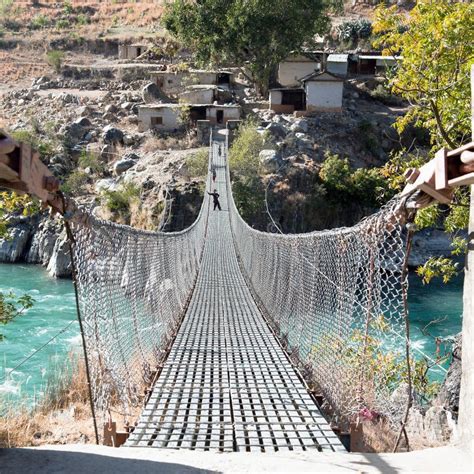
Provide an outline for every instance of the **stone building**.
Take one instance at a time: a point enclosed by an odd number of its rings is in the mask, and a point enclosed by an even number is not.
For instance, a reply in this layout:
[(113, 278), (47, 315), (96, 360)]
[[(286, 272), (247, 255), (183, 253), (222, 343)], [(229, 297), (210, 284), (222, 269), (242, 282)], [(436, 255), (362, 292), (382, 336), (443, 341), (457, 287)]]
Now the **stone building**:
[(234, 75), (232, 72), (224, 71), (212, 71), (191, 70), (179, 72), (159, 71), (151, 73), (152, 79), (166, 94), (177, 94), (179, 93), (188, 86), (205, 85), (215, 85), (224, 88), (231, 88), (234, 82)]
[(149, 49), (149, 45), (140, 43), (142, 44), (119, 44), (119, 51), (118, 55), (119, 59), (124, 60), (133, 60), (140, 56), (144, 53)]
[(139, 106), (138, 117), (141, 123), (139, 127), (142, 131), (153, 129), (167, 131), (174, 131), (183, 127), (183, 115), (189, 115), (189, 119), (194, 125), (198, 121), (205, 120), (212, 124), (225, 126), (229, 120), (236, 120), (240, 119), (240, 105), (194, 104), (151, 104)]

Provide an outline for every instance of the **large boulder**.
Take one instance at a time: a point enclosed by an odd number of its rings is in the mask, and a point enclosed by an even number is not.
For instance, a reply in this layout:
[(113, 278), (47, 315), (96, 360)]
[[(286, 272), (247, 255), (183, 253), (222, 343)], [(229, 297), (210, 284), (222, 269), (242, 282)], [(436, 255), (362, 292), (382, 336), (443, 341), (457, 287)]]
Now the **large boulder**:
[(301, 119), (296, 121), (291, 125), (290, 130), (294, 132), (307, 133), (309, 128), (309, 125), (307, 120)]
[(104, 128), (102, 138), (104, 142), (104, 143), (114, 145), (119, 144), (123, 144), (124, 134), (121, 130), (113, 126), (109, 125)]
[(133, 153), (131, 153), (123, 156), (123, 158), (115, 163), (114, 166), (114, 171), (116, 175), (119, 175), (136, 165), (137, 161), (138, 163), (139, 156)]
[(283, 124), (281, 123), (272, 122), (264, 129), (267, 131), (275, 138), (277, 139), (281, 139), (285, 138), (287, 134), (287, 130)]
[(13, 263), (19, 261), (24, 256), (31, 233), (31, 227), (26, 224), (17, 224), (16, 226), (9, 229), (9, 236), (5, 239), (0, 239), (0, 262), (5, 263)]
[(51, 258), (48, 265), (47, 269), (51, 276), (58, 278), (68, 278), (72, 276), (72, 272), (69, 243), (65, 232), (63, 232), (60, 237), (56, 241)]
[(37, 229), (33, 236), (26, 258), (27, 263), (36, 264), (40, 264), (47, 266), (52, 256), (56, 242), (62, 230), (62, 226), (58, 221), (47, 218), (39, 224)]
[(281, 157), (277, 151), (273, 150), (262, 150), (259, 154), (259, 160), (265, 171), (269, 173), (273, 173), (277, 171), (280, 167), (282, 163)]
[(435, 229), (424, 229), (413, 236), (412, 247), (408, 262), (410, 266), (417, 266), (422, 265), (431, 257), (450, 256), (452, 251), (452, 237), (448, 234), (441, 230)]
[(161, 92), (159, 88), (155, 83), (151, 82), (150, 82), (143, 87), (142, 92), (142, 97), (144, 102), (146, 103), (150, 103), (159, 102), (161, 98)]
[(451, 413), (444, 409), (443, 407), (433, 406), (427, 410), (424, 420), (425, 435), (430, 443), (437, 444), (445, 444), (449, 442), (455, 426)]

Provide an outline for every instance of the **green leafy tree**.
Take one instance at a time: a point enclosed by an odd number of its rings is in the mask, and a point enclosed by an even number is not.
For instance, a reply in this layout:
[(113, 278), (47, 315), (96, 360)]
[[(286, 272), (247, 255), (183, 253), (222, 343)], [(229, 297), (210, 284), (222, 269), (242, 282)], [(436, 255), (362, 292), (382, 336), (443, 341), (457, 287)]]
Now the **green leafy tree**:
[[(397, 13), (396, 7), (377, 7), (373, 29), (376, 38), (373, 44), (384, 49), (385, 53), (402, 55), (397, 68), (390, 80), (391, 90), (411, 103), (410, 111), (396, 121), (396, 129), (401, 132), (412, 123), (429, 131), (434, 148), (445, 146), (456, 148), (471, 138), (471, 114), (470, 67), (474, 59), (474, 4), (470, 2), (461, 3), (448, 0), (419, 0), (409, 16)], [(467, 228), (469, 216), (469, 196), (466, 188), (457, 188), (453, 204), (447, 207), (435, 205), (419, 212), (416, 218), (418, 229), (438, 225), (442, 222), (446, 231), (453, 234), (453, 255), (459, 255), (466, 246), (466, 241), (458, 236), (459, 230)], [(408, 167), (418, 167), (433, 157), (432, 153), (426, 154), (396, 154), (383, 170), (391, 182), (391, 186), (399, 190), (404, 186), (403, 173)], [(427, 283), (434, 277), (442, 277), (446, 282), (458, 272), (454, 262), (448, 258), (430, 259), (418, 272)]]
[(341, 0), (177, 0), (167, 6), (163, 19), (165, 27), (184, 44), (191, 46), (196, 53), (196, 60), (202, 64), (247, 64), (252, 79), (260, 92), (266, 94), (271, 74), (274, 67), (293, 50), (298, 50), (318, 33), (326, 32), (330, 24), (328, 16), (329, 9), (341, 5)]
[(402, 55), (396, 72), (391, 80), (392, 90), (409, 101), (412, 106), (407, 114), (397, 121), (399, 131), (404, 130), (407, 125), (413, 122), (430, 130), (433, 144), (438, 146), (449, 145), (452, 149), (461, 144), (469, 137), (471, 116), (470, 105), (470, 66), (474, 58), (474, 6), (472, 2), (460, 3), (449, 0), (419, 0), (409, 16), (397, 12), (396, 6), (388, 8), (384, 6), (377, 7), (373, 29), (377, 37), (374, 43), (377, 47), (383, 47), (385, 53)]
[[(35, 301), (30, 295), (26, 294), (18, 296), (11, 292), (6, 293), (0, 292), (0, 324), (5, 325), (24, 313), (28, 309), (32, 307)], [(0, 332), (0, 342), (4, 339), (4, 335)]]

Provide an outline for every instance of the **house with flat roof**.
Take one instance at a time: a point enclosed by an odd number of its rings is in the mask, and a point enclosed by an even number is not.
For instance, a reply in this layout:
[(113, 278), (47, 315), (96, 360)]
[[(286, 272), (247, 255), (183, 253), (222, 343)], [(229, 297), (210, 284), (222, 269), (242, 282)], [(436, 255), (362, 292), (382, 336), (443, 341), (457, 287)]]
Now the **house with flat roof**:
[(324, 72), (311, 74), (300, 80), (304, 86), (306, 101), (306, 111), (342, 112), (342, 107), (344, 80), (340, 77), (325, 70)]
[(125, 43), (119, 45), (119, 49), (118, 58), (124, 60), (133, 60), (140, 56), (144, 53), (149, 50), (149, 45), (144, 43), (130, 44), (123, 44)]
[(152, 79), (166, 94), (177, 94), (183, 91), (187, 86), (206, 85), (215, 85), (224, 88), (232, 88), (234, 81), (234, 73), (227, 71), (214, 71), (190, 70), (188, 71), (178, 71), (174, 72), (168, 71), (156, 71), (151, 73)]
[(279, 63), (278, 72), (278, 82), (281, 86), (288, 87), (297, 86), (301, 78), (316, 71), (321, 71), (324, 58), (324, 53), (319, 54), (310, 54), (312, 55), (300, 54), (293, 54), (289, 56), (284, 60)]
[(240, 106), (232, 104), (221, 105), (213, 104), (146, 104), (138, 107), (138, 117), (140, 121), (139, 129), (143, 131), (151, 129), (166, 131), (174, 131), (183, 127), (183, 115), (188, 115), (191, 123), (195, 124), (200, 120), (206, 120), (213, 124), (225, 126), (229, 120), (236, 120), (240, 119)]
[(304, 88), (276, 88), (269, 91), (269, 108), (277, 113), (281, 113), (290, 114), (296, 111), (302, 111), (306, 110), (306, 98)]
[(348, 68), (349, 54), (331, 54), (327, 56), (326, 65), (326, 71), (332, 74), (338, 75), (339, 76), (346, 77), (348, 73)]
[(383, 74), (386, 70), (395, 68), (397, 66), (397, 62), (400, 58), (399, 57), (367, 54), (358, 54), (357, 57), (357, 74), (366, 75), (372, 75)]

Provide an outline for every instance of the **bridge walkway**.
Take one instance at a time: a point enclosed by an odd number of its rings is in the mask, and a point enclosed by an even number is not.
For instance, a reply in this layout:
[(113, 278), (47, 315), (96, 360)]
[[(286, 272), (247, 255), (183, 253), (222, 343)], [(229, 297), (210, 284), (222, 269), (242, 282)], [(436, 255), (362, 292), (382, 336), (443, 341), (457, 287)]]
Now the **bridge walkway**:
[[(207, 237), (204, 250), (202, 266), (188, 310), (166, 362), (136, 428), (127, 441), (127, 446), (226, 451), (272, 451), (297, 450), (346, 451), (326, 421), (259, 311), (240, 270), (233, 243), (226, 194), (226, 175), (223, 143), (214, 142), (212, 146), (217, 169), (216, 187), (220, 195), (222, 211), (210, 211)], [(220, 146), (223, 152), (221, 157), (216, 153)]]

